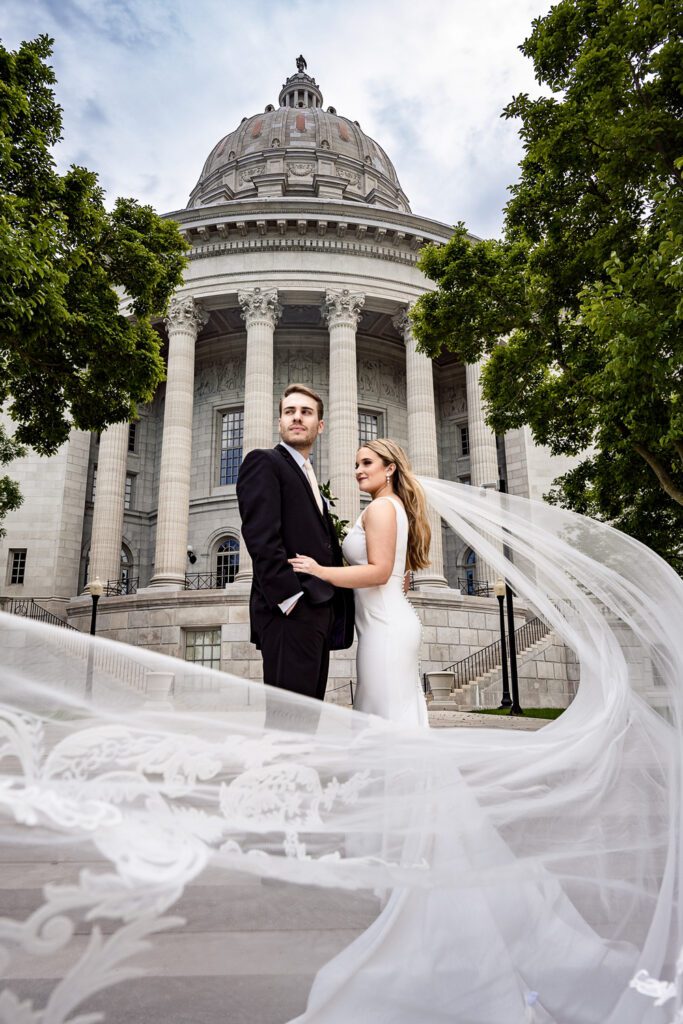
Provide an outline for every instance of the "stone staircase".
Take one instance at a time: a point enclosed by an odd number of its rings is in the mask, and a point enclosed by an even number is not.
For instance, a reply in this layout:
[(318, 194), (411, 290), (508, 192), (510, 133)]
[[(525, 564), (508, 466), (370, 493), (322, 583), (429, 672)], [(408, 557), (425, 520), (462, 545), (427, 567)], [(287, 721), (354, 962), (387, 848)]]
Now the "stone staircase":
[[(514, 631), (521, 706), (567, 706), (575, 694), (578, 681), (578, 667), (572, 654), (545, 623), (535, 619)], [(500, 644), (496, 643), (454, 665), (454, 685), (447, 699), (431, 702), (430, 707), (434, 710), (472, 710), (499, 706), (502, 694), (502, 673)]]
[[(494, 707), (499, 706), (502, 692), (502, 665), (498, 664), (459, 687), (454, 688), (452, 695), (458, 710), (466, 710), (478, 707)], [(557, 640), (554, 633), (549, 633), (544, 637), (533, 642), (517, 653), (517, 660), (518, 676), (523, 675), (522, 670), (527, 663), (536, 659), (538, 655), (550, 648)]]

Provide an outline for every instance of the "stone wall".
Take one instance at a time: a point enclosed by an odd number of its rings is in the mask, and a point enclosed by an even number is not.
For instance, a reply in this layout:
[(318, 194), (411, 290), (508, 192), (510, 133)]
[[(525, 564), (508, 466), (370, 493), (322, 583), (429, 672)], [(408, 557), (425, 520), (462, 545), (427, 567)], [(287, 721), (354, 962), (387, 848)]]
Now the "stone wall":
[[(260, 652), (249, 642), (248, 588), (242, 584), (233, 584), (222, 591), (163, 592), (99, 599), (97, 631), (99, 635), (175, 657), (185, 658), (186, 631), (190, 629), (220, 629), (221, 647), (220, 670), (255, 680), (263, 679)], [(498, 639), (498, 612), (496, 599), (465, 597), (446, 590), (435, 590), (411, 593), (409, 599), (423, 623), (423, 631), (420, 672), (437, 671), (473, 653)], [(344, 704), (349, 702), (348, 680), (355, 680), (355, 661), (356, 644), (347, 651), (334, 652), (331, 661), (327, 698)], [(84, 632), (90, 627), (91, 601), (87, 596), (73, 600), (69, 607), (69, 622)], [(521, 607), (517, 609), (516, 626), (523, 624), (527, 615)]]

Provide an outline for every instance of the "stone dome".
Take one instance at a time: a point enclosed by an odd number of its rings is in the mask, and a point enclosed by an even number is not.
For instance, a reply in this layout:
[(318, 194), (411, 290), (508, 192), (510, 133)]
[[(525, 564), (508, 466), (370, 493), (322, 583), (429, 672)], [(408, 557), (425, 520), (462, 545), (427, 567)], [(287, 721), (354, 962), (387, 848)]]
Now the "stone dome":
[(279, 106), (268, 105), (263, 113), (244, 118), (238, 127), (219, 141), (210, 154), (189, 200), (188, 209), (219, 205), (234, 199), (262, 198), (287, 196), (339, 199), (410, 213), (410, 208), (392, 163), (383, 149), (363, 131), (358, 123), (339, 115), (332, 106), (324, 110), (322, 94), (314, 79), (304, 72), (305, 60), (298, 58), (299, 70), (285, 82), (279, 96)]

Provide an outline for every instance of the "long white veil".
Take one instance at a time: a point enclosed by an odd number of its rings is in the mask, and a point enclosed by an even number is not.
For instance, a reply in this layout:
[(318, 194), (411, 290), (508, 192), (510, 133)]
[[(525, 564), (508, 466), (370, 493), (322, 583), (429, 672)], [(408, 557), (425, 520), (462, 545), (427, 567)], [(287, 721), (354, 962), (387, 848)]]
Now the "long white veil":
[[(328, 704), (317, 714), (305, 699), (139, 649), (0, 614), (0, 965), (6, 982), (0, 998), (0, 1024), (84, 1024), (159, 1020), (208, 1024), (283, 1024), (298, 1015), (308, 1024), (344, 1024), (354, 1018), (396, 1024), (522, 1024), (668, 1024), (682, 1021), (681, 828), (683, 581), (647, 548), (609, 527), (542, 504), (436, 480), (425, 480), (428, 498), (446, 522), (497, 570), (578, 655), (581, 681), (576, 699), (561, 717), (535, 733), (494, 729), (412, 730)], [(277, 704), (282, 730), (264, 729), (265, 699)]]

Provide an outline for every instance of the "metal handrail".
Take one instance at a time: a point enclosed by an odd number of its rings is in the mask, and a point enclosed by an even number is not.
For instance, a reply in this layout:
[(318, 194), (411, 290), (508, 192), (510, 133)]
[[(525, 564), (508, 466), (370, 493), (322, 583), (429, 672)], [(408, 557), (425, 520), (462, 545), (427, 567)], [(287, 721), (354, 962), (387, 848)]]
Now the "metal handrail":
[[(485, 596), (487, 597), (492, 595), (492, 587), (487, 580), (480, 582), (475, 582), (466, 578), (458, 577), (455, 585), (467, 596)], [(408, 587), (409, 591), (414, 591), (416, 587), (415, 573), (411, 570), (409, 573), (409, 582)]]
[[(444, 671), (455, 671), (455, 686), (459, 687), (497, 667), (502, 664), (501, 649), (501, 641), (497, 640), (493, 643), (469, 656), (446, 667)], [(537, 617), (528, 621), (514, 631), (515, 650), (518, 655), (531, 645), (546, 636), (550, 631), (551, 627), (541, 619)]]
[(140, 693), (144, 693), (146, 688), (147, 664), (130, 655), (133, 648), (127, 645), (112, 643), (101, 646), (92, 644), (88, 635), (37, 604), (33, 599), (14, 598), (0, 601), (1, 610), (27, 618), (62, 627), (65, 632), (60, 636), (60, 648), (83, 661), (88, 675), (92, 681), (93, 673), (124, 683)]
[(350, 678), (348, 684), (344, 683), (332, 688), (327, 690), (326, 693), (332, 693), (344, 688), (348, 685), (350, 690), (351, 704), (352, 708), (354, 705), (354, 695), (353, 682)]
[(457, 586), (466, 596), (491, 596), (493, 591), (491, 586), (487, 580), (481, 581), (474, 581), (467, 578), (457, 577)]
[(103, 596), (123, 596), (136, 594), (139, 584), (139, 577), (131, 578), (123, 578), (107, 581), (104, 585)]
[(204, 573), (194, 573), (185, 575), (184, 590), (222, 590), (230, 581), (227, 573), (206, 572)]
[(41, 606), (33, 598), (13, 598), (4, 600), (2, 606), (2, 610), (9, 613), (54, 625), (58, 625), (67, 629), (78, 630), (63, 619)]

